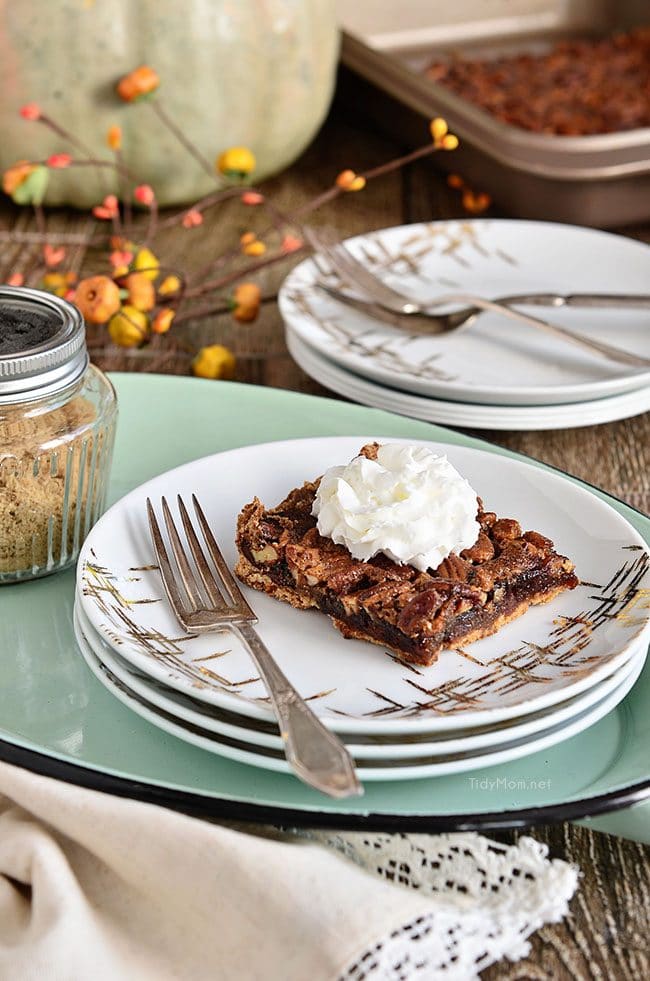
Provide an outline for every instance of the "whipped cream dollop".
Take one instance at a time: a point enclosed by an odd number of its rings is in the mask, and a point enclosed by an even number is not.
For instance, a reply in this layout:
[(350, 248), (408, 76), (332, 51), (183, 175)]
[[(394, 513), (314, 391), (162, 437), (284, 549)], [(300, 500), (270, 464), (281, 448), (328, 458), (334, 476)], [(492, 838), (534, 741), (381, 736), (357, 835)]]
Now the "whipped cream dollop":
[(354, 558), (366, 561), (381, 552), (398, 564), (410, 564), (422, 571), (436, 567), (450, 554), (471, 547), (477, 540), (480, 528), (476, 519), (478, 506), (476, 493), (444, 456), (439, 456), (421, 445), (386, 444), (379, 447), (376, 461), (360, 454), (345, 466), (329, 468), (321, 479), (312, 509), (319, 533), (346, 547)]

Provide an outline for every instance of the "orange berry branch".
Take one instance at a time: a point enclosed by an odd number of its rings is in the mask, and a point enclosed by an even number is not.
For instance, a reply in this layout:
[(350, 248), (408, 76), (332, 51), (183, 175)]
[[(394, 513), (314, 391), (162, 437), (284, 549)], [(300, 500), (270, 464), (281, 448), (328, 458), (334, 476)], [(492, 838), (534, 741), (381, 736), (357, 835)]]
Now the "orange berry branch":
[[(31, 253), (34, 242), (41, 245), (40, 258), (30, 267), (14, 268), (7, 277), (8, 285), (30, 284), (70, 300), (79, 307), (88, 324), (104, 330), (112, 343), (129, 349), (147, 345), (155, 335), (167, 335), (178, 324), (229, 309), (237, 324), (251, 324), (258, 315), (262, 298), (259, 286), (248, 279), (259, 271), (306, 249), (303, 223), (310, 214), (338, 196), (363, 190), (368, 182), (437, 151), (453, 151), (459, 144), (442, 117), (431, 120), (429, 142), (412, 152), (360, 174), (349, 168), (338, 174), (329, 188), (290, 214), (278, 208), (263, 191), (248, 184), (257, 162), (248, 147), (226, 147), (212, 165), (166, 112), (158, 96), (160, 80), (154, 69), (144, 64), (120, 79), (115, 92), (124, 103), (147, 101), (159, 121), (215, 183), (215, 191), (188, 206), (160, 218), (155, 189), (139, 180), (125, 163), (122, 130), (117, 124), (109, 127), (105, 140), (110, 157), (97, 157), (82, 142), (33, 102), (23, 106), (19, 114), (28, 122), (45, 126), (68, 145), (70, 150), (53, 153), (43, 161), (19, 160), (2, 174), (2, 189), (16, 204), (33, 207), (38, 231), (16, 234), (13, 240)], [(237, 198), (244, 209), (261, 209), (269, 221), (260, 231), (246, 230), (229, 248), (191, 276), (161, 263), (156, 254), (156, 235), (169, 227), (180, 226), (190, 233), (203, 224), (206, 214)], [(90, 166), (114, 175), (116, 192), (110, 190), (92, 207), (87, 235), (61, 237), (58, 243), (47, 236), (43, 205), (49, 182), (59, 170)], [(213, 344), (196, 351), (191, 365), (194, 374), (211, 378), (232, 378), (235, 370), (234, 354), (221, 344)], [(461, 191), (465, 208), (475, 214), (489, 205), (489, 197), (472, 192), (458, 176), (452, 175), (448, 183)], [(105, 256), (106, 272), (78, 279), (78, 271), (89, 248), (100, 248)], [(134, 208), (148, 215), (144, 234), (135, 232)]]

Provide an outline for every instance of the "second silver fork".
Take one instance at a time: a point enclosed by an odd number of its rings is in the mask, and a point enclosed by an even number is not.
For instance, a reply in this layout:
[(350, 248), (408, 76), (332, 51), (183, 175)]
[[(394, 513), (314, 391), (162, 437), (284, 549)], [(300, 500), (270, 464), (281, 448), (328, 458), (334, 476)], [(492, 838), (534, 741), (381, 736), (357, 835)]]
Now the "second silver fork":
[[(511, 308), (508, 304), (516, 300), (523, 303), (531, 297), (506, 297), (503, 302), (491, 301), (472, 294), (458, 293), (437, 296), (435, 300), (419, 303), (390, 287), (366, 268), (341, 242), (335, 242), (325, 233), (306, 227), (305, 234), (313, 249), (324, 256), (336, 272), (354, 288), (366, 294), (370, 302), (366, 304), (370, 317), (378, 307), (391, 314), (404, 317), (416, 316), (430, 318), (441, 332), (452, 331), (470, 323), (483, 311), (490, 311), (539, 329), (609, 359), (635, 367), (650, 368), (650, 359), (574, 332), (568, 329)], [(356, 299), (324, 286), (327, 291), (342, 301), (361, 309), (365, 301)], [(650, 307), (650, 297), (641, 296), (637, 298), (629, 298), (620, 305)], [(459, 304), (465, 305), (467, 309), (447, 314), (437, 314), (432, 311)], [(601, 305), (596, 297), (591, 296), (584, 303), (588, 306)], [(608, 306), (614, 306), (613, 297), (607, 296), (600, 299)], [(579, 305), (575, 298), (567, 297), (568, 305)], [(560, 302), (551, 305), (562, 305), (563, 297), (556, 297)]]
[(335, 798), (363, 794), (363, 789), (356, 776), (353, 761), (341, 740), (322, 723), (288, 680), (253, 626), (257, 619), (228, 567), (196, 497), (192, 495), (195, 515), (212, 564), (208, 560), (182, 498), (178, 497), (178, 508), (193, 561), (193, 566), (183, 545), (166, 500), (162, 498), (162, 511), (177, 569), (172, 564), (151, 501), (147, 499), (148, 522), (163, 584), (172, 608), (180, 624), (191, 634), (228, 628), (240, 637), (256, 666), (264, 683), (277, 718), (288, 762), (298, 777), (316, 789)]

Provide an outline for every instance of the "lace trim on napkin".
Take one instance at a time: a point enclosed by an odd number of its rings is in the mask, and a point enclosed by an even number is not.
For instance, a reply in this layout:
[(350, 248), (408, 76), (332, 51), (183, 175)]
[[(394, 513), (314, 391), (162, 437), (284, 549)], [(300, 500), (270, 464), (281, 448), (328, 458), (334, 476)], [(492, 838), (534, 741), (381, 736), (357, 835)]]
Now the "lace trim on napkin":
[(358, 956), (341, 975), (340, 981), (427, 981), (442, 978), (452, 981), (475, 979), (480, 971), (504, 957), (514, 961), (526, 956), (530, 948), (526, 938), (546, 923), (559, 921), (568, 912), (568, 903), (578, 885), (579, 869), (561, 860), (547, 858), (547, 846), (523, 835), (515, 845), (503, 845), (473, 833), (442, 835), (401, 835), (350, 833), (304, 832), (300, 835), (337, 850), (373, 874), (407, 888), (416, 889), (438, 901), (437, 909), (401, 927)]

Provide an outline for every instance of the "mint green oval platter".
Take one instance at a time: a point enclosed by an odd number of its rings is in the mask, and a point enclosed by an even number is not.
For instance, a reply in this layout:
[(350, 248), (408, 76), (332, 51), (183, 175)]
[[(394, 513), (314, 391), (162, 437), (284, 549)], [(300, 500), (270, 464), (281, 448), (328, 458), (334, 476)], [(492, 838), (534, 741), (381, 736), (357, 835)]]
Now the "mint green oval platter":
[[(0, 589), (0, 759), (65, 781), (213, 817), (288, 825), (427, 831), (506, 828), (591, 817), (624, 808), (629, 809), (592, 826), (650, 839), (650, 810), (632, 806), (650, 797), (650, 659), (630, 695), (613, 712), (587, 731), (551, 749), (507, 764), (447, 777), (367, 785), (363, 798), (333, 802), (300, 783), (297, 779), (232, 762), (189, 745), (143, 721), (111, 697), (89, 671), (76, 647), (73, 633), (74, 571)], [(111, 503), (150, 477), (194, 459), (237, 446), (296, 437), (382, 432), (400, 438), (416, 437), (486, 449), (501, 455), (515, 455), (459, 433), (360, 406), (273, 389), (155, 375), (112, 375), (118, 393), (120, 415), (110, 495)], [(650, 541), (650, 518), (593, 488)]]

